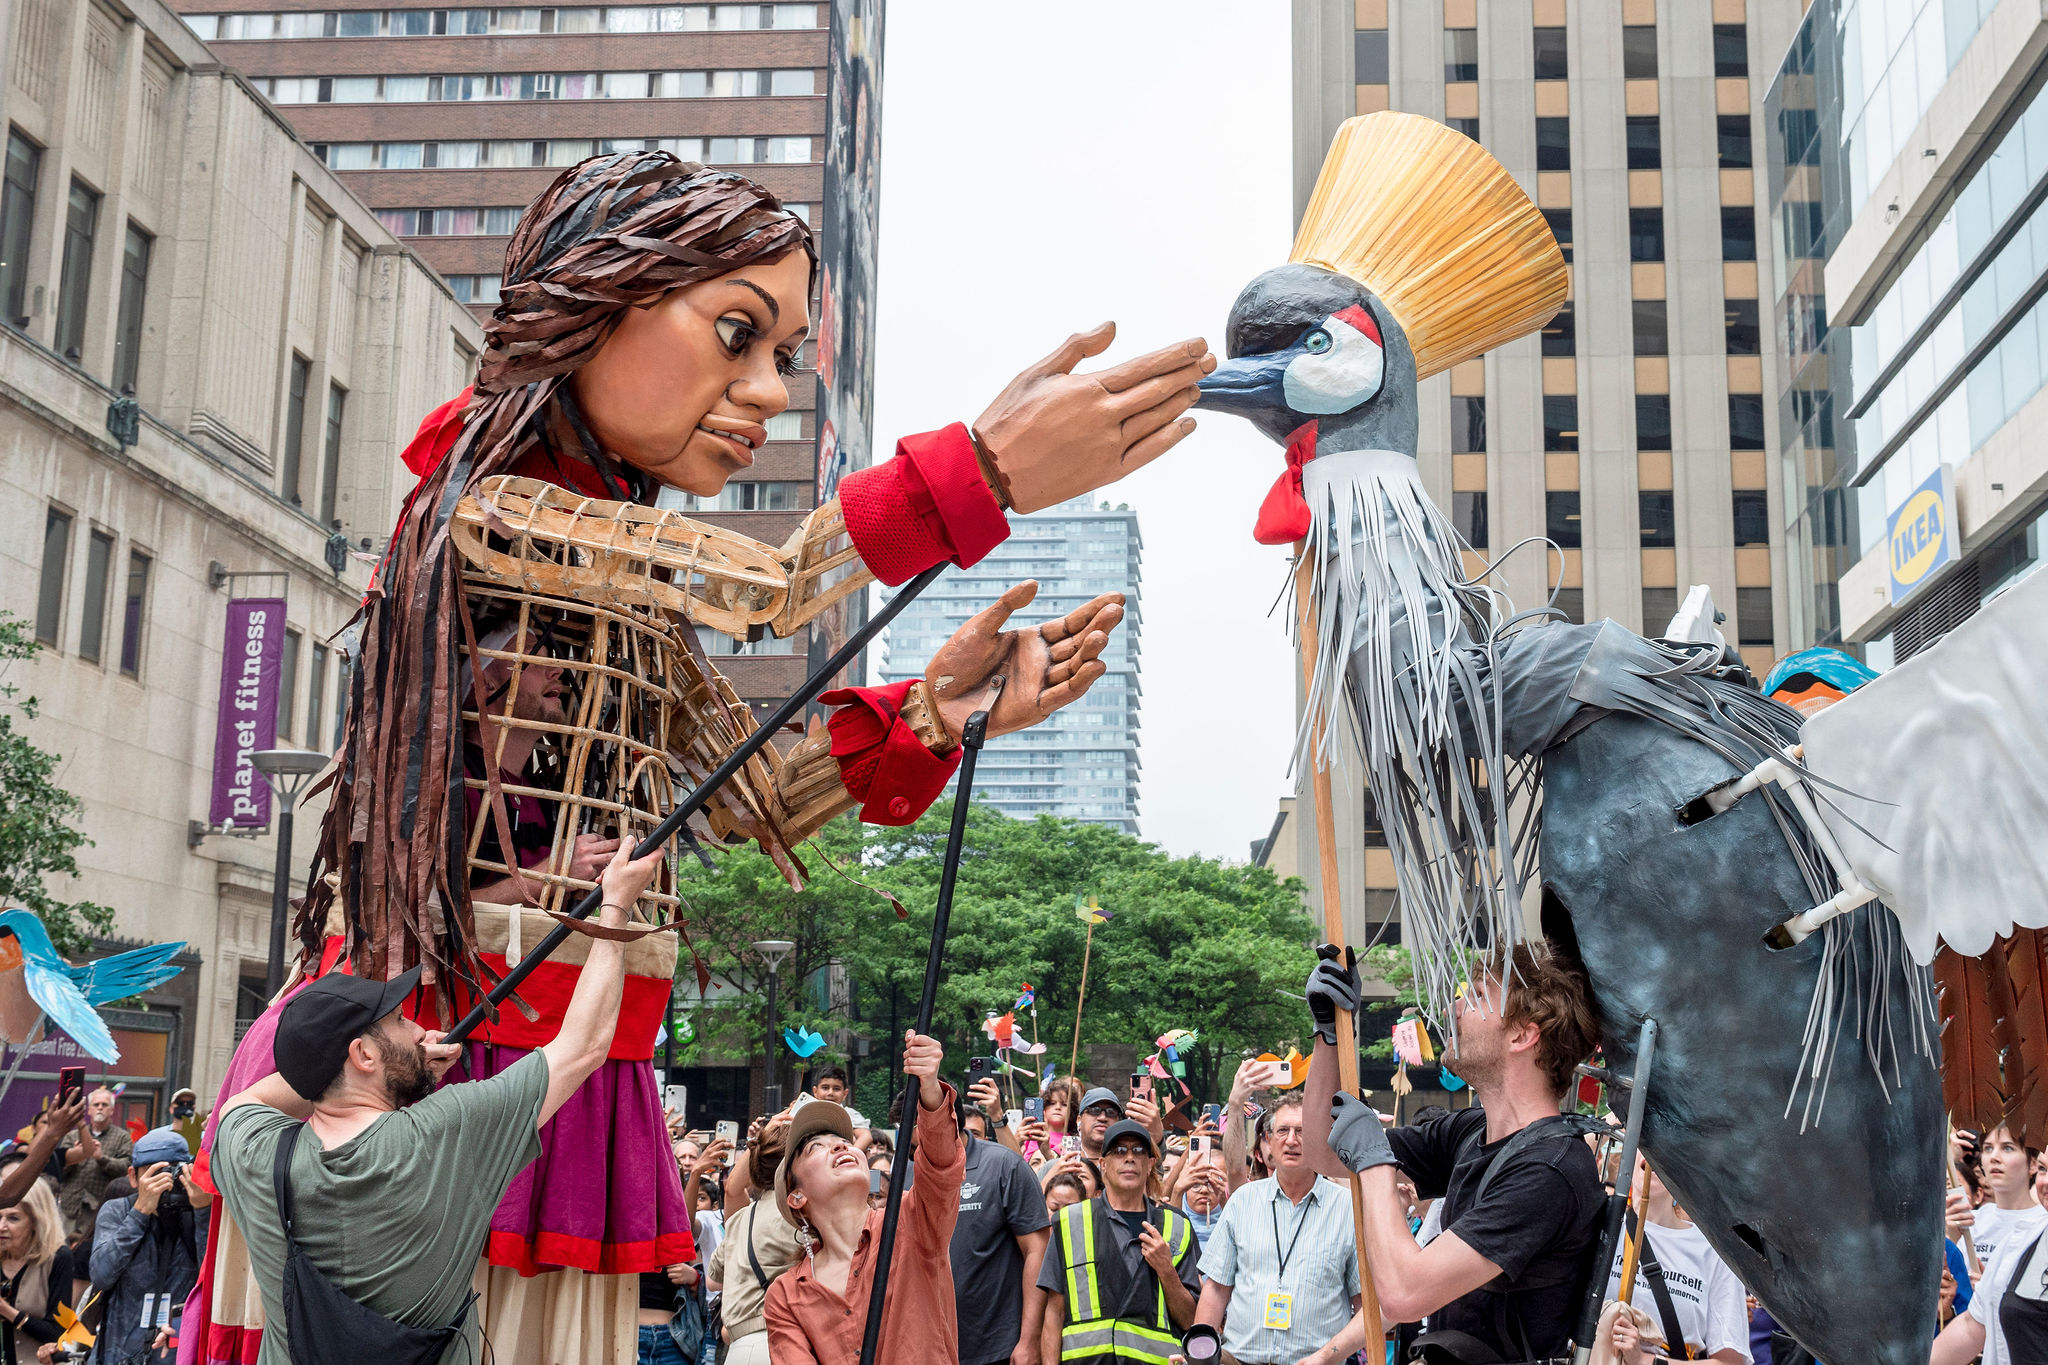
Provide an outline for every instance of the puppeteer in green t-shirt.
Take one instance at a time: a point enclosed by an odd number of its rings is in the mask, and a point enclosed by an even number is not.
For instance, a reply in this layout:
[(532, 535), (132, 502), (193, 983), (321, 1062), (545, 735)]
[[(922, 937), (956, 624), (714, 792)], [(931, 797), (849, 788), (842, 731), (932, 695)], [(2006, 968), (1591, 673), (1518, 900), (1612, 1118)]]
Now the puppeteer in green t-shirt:
[[(355, 1136), (328, 1151), (308, 1124), (293, 1151), (290, 1177), (297, 1241), (311, 1259), (348, 1297), (396, 1321), (425, 1328), (446, 1327), (467, 1301), (492, 1214), (509, 1184), (541, 1151), (538, 1120), (548, 1086), (548, 1057), (536, 1051), (491, 1079), (444, 1086), (426, 1098), (380, 1117)], [(220, 1124), (211, 1171), (248, 1246), (250, 1262), (261, 1291), (265, 1319), (259, 1365), (291, 1365), (282, 1300), (285, 1240), (273, 1188), (273, 1164), (279, 1137), (300, 1119), (254, 1102), (227, 1111)], [(442, 1360), (450, 1365), (482, 1362), (478, 1316), (473, 1310)]]

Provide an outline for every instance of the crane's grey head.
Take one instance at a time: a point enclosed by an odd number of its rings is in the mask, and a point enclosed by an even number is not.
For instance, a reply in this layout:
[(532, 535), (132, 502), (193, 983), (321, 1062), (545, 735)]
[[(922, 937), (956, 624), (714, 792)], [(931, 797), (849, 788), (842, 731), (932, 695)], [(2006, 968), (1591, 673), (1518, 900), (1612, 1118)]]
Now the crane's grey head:
[(1412, 348), (1391, 311), (1369, 289), (1345, 276), (1316, 266), (1291, 264), (1263, 272), (1242, 291), (1231, 310), (1226, 331), (1227, 360), (1200, 383), (1202, 407), (1242, 415), (1279, 444), (1307, 422), (1316, 422), (1319, 451), (1382, 449), (1415, 454), (1417, 433), (1416, 370)]

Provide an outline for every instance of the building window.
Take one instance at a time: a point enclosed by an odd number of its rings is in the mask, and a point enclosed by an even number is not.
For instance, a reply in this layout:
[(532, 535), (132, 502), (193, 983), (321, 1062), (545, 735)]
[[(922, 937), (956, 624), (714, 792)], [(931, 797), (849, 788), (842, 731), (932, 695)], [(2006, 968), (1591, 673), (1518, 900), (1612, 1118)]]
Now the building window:
[(276, 715), (276, 732), (281, 741), (295, 732), (295, 714), (294, 710), (297, 674), (301, 635), (299, 631), (287, 629), (284, 637), (281, 658)]
[(1630, 170), (1660, 169), (1661, 163), (1660, 119), (1654, 115), (1644, 116), (1630, 116), (1626, 118), (1626, 165)]
[(1670, 587), (1660, 588), (1643, 588), (1642, 593), (1642, 633), (1649, 638), (1659, 638), (1667, 629), (1678, 608), (1677, 589)]
[(1452, 493), (1451, 515), (1453, 523), (1459, 534), (1470, 547), (1481, 548), (1488, 546), (1488, 494), (1483, 490)]
[(324, 528), (334, 522), (344, 416), (347, 393), (339, 384), (330, 384), (323, 446), (317, 519)]
[(1469, 82), (1479, 80), (1479, 46), (1476, 28), (1446, 28), (1444, 32), (1444, 78), (1446, 82)]
[(0, 289), (4, 289), (8, 320), (18, 327), (27, 324), (27, 268), (34, 217), (41, 149), (17, 132), (10, 129), (5, 165), (4, 190), (0, 190)]
[(1584, 598), (1583, 589), (1571, 588), (1555, 588), (1552, 593), (1551, 607), (1562, 614), (1566, 621), (1575, 624), (1584, 624)]
[(142, 654), (142, 638), (151, 560), (145, 553), (131, 550), (123, 609), (120, 672), (131, 678), (138, 678)]
[(1727, 261), (1756, 261), (1755, 216), (1752, 207), (1724, 207), (1720, 210), (1722, 234), (1722, 260)]
[(1669, 354), (1668, 339), (1667, 303), (1664, 299), (1637, 299), (1632, 301), (1632, 314), (1634, 341), (1633, 353), (1638, 356), (1663, 356)]
[(1486, 450), (1486, 399), (1482, 396), (1453, 396), (1451, 400), (1451, 448), (1454, 453), (1480, 453)]
[(1730, 435), (1730, 449), (1735, 450), (1765, 450), (1764, 404), (1761, 394), (1729, 394), (1728, 399)]
[(1738, 645), (1770, 647), (1775, 643), (1774, 618), (1771, 588), (1767, 587), (1740, 587), (1736, 589)]
[(1446, 126), (1476, 142), (1481, 140), (1480, 120), (1476, 118), (1457, 117), (1444, 119)]
[(1582, 548), (1582, 528), (1579, 490), (1552, 490), (1545, 493), (1546, 537), (1561, 549)]
[(1541, 355), (1555, 357), (1569, 357), (1575, 354), (1575, 315), (1573, 302), (1568, 298), (1541, 330)]
[(84, 600), (82, 604), (81, 633), (78, 652), (80, 658), (96, 663), (100, 661), (105, 630), (106, 604), (114, 541), (112, 534), (95, 529), (89, 534)]
[(1543, 398), (1544, 446), (1545, 451), (1570, 452), (1578, 450), (1577, 399), (1575, 395), (1547, 395)]
[(94, 239), (100, 196), (80, 181), (72, 180), (68, 201), (54, 342), (54, 349), (76, 365), (81, 359), (87, 312)]
[(1716, 119), (1719, 163), (1720, 169), (1750, 169), (1753, 165), (1750, 119), (1746, 114), (1720, 115)]
[(36, 620), (36, 638), (40, 643), (54, 648), (59, 645), (65, 584), (68, 570), (69, 537), (72, 521), (71, 515), (51, 507), (47, 512), (45, 535), (41, 565)]
[(127, 228), (124, 246), (117, 327), (113, 385), (118, 393), (134, 394), (139, 368), (141, 334), (149, 265), (153, 247), (153, 237), (131, 222)]
[(1624, 79), (1657, 79), (1658, 73), (1657, 31), (1654, 25), (1631, 25), (1622, 27)]
[(1725, 328), (1727, 353), (1732, 356), (1760, 356), (1760, 324), (1758, 299), (1725, 299)]
[(1573, 261), (1572, 238), (1572, 219), (1571, 210), (1567, 208), (1553, 208), (1540, 210), (1560, 248), (1564, 262), (1569, 264)]
[(1665, 256), (1663, 215), (1660, 207), (1629, 209), (1630, 247), (1630, 261), (1639, 263), (1663, 261)]
[(764, 424), (766, 440), (797, 440), (802, 438), (802, 412), (786, 410), (768, 418)]
[(1536, 139), (1537, 169), (1541, 171), (1564, 171), (1570, 169), (1570, 122), (1568, 118), (1538, 117), (1536, 121)]
[(340, 657), (337, 669), (336, 703), (335, 707), (331, 749), (337, 753), (341, 748), (349, 704), (353, 669), (352, 657), (344, 652)]
[(1355, 32), (1354, 47), (1355, 68), (1354, 82), (1358, 84), (1389, 84), (1388, 34), (1386, 29), (1362, 29)]
[(1648, 451), (1667, 451), (1671, 449), (1671, 417), (1670, 394), (1637, 394), (1634, 400), (1637, 434), (1636, 449)]
[(1537, 27), (1533, 29), (1534, 41), (1534, 80), (1568, 80), (1568, 61), (1567, 32), (1564, 27)]
[(1732, 492), (1733, 530), (1734, 544), (1738, 546), (1769, 545), (1769, 518), (1766, 492), (1762, 490), (1738, 490)]
[(1715, 74), (1716, 78), (1746, 78), (1748, 74), (1748, 58), (1745, 26), (1741, 24), (1714, 24), (1713, 29), (1713, 43)]
[(329, 649), (326, 645), (315, 643), (312, 647), (306, 729), (308, 744), (317, 745), (321, 735), (321, 720), (324, 708)]
[(279, 495), (294, 506), (302, 505), (300, 490), (301, 452), (307, 392), (310, 378), (310, 362), (294, 353), (291, 358), (290, 381), (284, 438), (279, 460), (280, 474)]
[(1671, 490), (1640, 490), (1638, 494), (1640, 529), (1640, 543), (1643, 548), (1667, 548), (1676, 547), (1674, 496)]
[(445, 277), (458, 301), (468, 304), (493, 305), (501, 302), (502, 275), (498, 274), (452, 275)]

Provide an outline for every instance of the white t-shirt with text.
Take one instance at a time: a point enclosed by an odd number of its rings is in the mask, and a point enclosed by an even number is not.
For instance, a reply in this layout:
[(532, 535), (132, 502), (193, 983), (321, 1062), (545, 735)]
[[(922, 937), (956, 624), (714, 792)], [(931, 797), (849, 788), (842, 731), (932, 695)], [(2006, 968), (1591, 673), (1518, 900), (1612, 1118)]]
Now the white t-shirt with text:
[[(1694, 1225), (1674, 1229), (1651, 1223), (1647, 1233), (1686, 1340), (1704, 1357), (1729, 1348), (1738, 1351), (1744, 1363), (1752, 1361), (1744, 1286)], [(1663, 1317), (1645, 1272), (1638, 1266), (1632, 1303), (1652, 1318), (1651, 1335), (1663, 1336)], [(1607, 1299), (1619, 1297), (1620, 1257), (1610, 1269)]]
[[(1999, 1307), (2025, 1254), (2035, 1243), (2047, 1215), (2040, 1207), (2024, 1211), (1997, 1211), (2007, 1214), (2008, 1221), (1997, 1254), (1986, 1260), (1983, 1277), (1973, 1287), (1968, 1313), (1985, 1327), (1985, 1344), (1981, 1358), (1982, 1365), (2013, 1365), (2003, 1336)], [(2021, 1236), (2021, 1221), (2027, 1215), (2034, 1215)], [(1986, 1210), (1979, 1209), (1980, 1219)]]
[(2048, 1210), (2037, 1204), (2016, 1210), (2005, 1210), (1989, 1202), (1974, 1210), (1974, 1222), (1969, 1230), (1978, 1259), (1987, 1271), (1998, 1250), (2014, 1235), (2036, 1232), (2048, 1223)]

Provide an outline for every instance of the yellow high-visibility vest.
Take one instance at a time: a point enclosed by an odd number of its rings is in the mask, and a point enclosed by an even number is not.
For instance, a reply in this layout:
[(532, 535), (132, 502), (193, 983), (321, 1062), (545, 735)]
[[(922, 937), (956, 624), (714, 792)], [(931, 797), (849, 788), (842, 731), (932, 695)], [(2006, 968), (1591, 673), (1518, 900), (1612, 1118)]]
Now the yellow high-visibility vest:
[[(1104, 1221), (1111, 1215), (1100, 1197), (1063, 1208), (1057, 1228), (1065, 1279), (1066, 1317), (1061, 1336), (1061, 1363), (1127, 1361), (1148, 1365), (1164, 1365), (1181, 1346), (1168, 1314), (1163, 1283), (1157, 1283), (1149, 1320), (1142, 1322), (1110, 1315), (1115, 1307), (1106, 1300), (1097, 1256), (1096, 1211), (1100, 1205)], [(1183, 1216), (1162, 1206), (1160, 1231), (1177, 1264), (1193, 1242), (1192, 1224)], [(1120, 1280), (1124, 1274), (1119, 1256), (1113, 1272)]]

